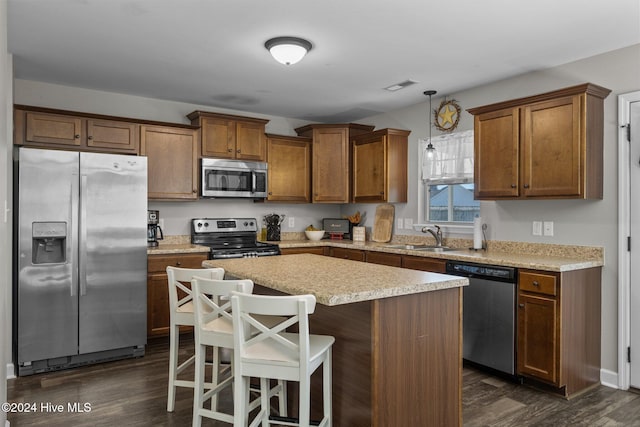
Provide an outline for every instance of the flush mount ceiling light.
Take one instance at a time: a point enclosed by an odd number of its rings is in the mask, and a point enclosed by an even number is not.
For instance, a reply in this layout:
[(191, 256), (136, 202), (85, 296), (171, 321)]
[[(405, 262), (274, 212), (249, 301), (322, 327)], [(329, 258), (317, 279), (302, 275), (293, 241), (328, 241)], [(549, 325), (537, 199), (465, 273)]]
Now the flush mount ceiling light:
[(291, 65), (300, 61), (312, 47), (312, 44), (308, 41), (304, 39), (296, 37), (285, 36), (283, 37), (277, 37), (270, 39), (265, 42), (265, 48), (270, 51), (275, 60), (285, 65)]

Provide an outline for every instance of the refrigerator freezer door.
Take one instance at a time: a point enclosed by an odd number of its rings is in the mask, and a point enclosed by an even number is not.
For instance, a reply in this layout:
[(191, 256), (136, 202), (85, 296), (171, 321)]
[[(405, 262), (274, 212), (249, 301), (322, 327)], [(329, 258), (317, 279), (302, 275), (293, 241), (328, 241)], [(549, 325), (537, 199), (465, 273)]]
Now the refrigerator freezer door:
[(74, 269), (77, 262), (77, 230), (78, 180), (79, 171), (78, 153), (20, 148), (19, 152), (18, 241), (17, 323), (18, 337), (17, 359), (20, 364), (37, 360), (66, 356), (76, 354), (78, 346), (78, 314), (77, 275)]
[(147, 178), (146, 157), (88, 153), (80, 153), (80, 195), (79, 256), (80, 260), (79, 279), (80, 299), (79, 344), (80, 354), (146, 344), (146, 281), (147, 241)]

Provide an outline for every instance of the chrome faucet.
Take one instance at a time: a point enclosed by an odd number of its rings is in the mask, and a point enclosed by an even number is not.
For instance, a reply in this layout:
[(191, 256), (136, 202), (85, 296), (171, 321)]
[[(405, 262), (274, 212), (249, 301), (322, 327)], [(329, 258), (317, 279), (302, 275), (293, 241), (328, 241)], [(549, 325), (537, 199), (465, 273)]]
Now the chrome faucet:
[(436, 246), (440, 247), (443, 243), (443, 239), (441, 227), (437, 226), (439, 225), (434, 225), (435, 231), (431, 228), (427, 227), (428, 226), (423, 227), (421, 231), (424, 233), (428, 233), (432, 234), (436, 241)]

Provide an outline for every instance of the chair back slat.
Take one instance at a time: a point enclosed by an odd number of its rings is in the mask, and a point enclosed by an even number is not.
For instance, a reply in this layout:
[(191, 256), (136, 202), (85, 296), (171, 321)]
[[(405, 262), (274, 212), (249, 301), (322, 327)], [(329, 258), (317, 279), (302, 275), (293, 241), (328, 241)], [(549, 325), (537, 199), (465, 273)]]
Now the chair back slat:
[[(183, 283), (190, 283), (195, 276), (211, 279), (223, 279), (225, 272), (223, 268), (193, 269), (169, 266), (166, 269), (168, 280), (169, 302), (171, 317), (178, 307), (179, 307), (192, 300), (192, 290)], [(181, 299), (179, 296), (179, 290), (185, 294)]]

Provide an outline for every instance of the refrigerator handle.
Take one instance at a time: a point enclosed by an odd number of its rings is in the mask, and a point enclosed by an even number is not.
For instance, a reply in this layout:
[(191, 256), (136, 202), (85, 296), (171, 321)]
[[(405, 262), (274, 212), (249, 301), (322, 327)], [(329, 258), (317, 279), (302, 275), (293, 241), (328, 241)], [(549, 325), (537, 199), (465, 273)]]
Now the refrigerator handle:
[(79, 236), (79, 246), (78, 244), (79, 252), (79, 271), (80, 275), (79, 279), (80, 289), (80, 296), (86, 295), (87, 286), (86, 285), (87, 274), (86, 267), (86, 246), (87, 242), (86, 211), (87, 183), (87, 175), (81, 175), (80, 186), (80, 199), (79, 203), (80, 207)]
[[(69, 228), (68, 232), (71, 237), (71, 242), (77, 242), (78, 207), (79, 199), (78, 176), (73, 173), (71, 181), (70, 214), (69, 216), (70, 220)], [(72, 255), (70, 256), (72, 267), (72, 277), (70, 289), (70, 296), (75, 296), (78, 285), (78, 247), (72, 244), (67, 246), (67, 254)]]

